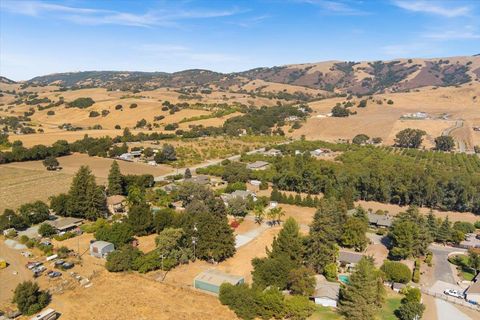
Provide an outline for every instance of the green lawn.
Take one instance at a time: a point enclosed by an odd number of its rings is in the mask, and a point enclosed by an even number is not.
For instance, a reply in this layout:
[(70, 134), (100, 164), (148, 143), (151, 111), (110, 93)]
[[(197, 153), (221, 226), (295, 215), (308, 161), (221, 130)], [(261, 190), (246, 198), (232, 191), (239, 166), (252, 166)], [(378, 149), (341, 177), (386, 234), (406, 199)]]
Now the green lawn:
[[(402, 295), (394, 293), (389, 293), (383, 307), (378, 314), (377, 320), (398, 320), (394, 313), (395, 310), (399, 307), (401, 303)], [(345, 319), (337, 313), (334, 309), (326, 307), (318, 306), (316, 311), (312, 315), (308, 320), (340, 320)]]
[(317, 306), (317, 309), (308, 320), (338, 320), (345, 319), (337, 313), (336, 312), (333, 308), (330, 308), (321, 306)]
[(468, 281), (472, 281), (475, 277), (475, 275), (472, 271), (468, 270), (461, 270), (460, 273), (463, 278), (464, 279)]
[(378, 319), (385, 320), (397, 320), (399, 319), (395, 316), (394, 311), (400, 306), (402, 297), (401, 295), (391, 293), (393, 294), (389, 294), (383, 307), (379, 313), (378, 318)]

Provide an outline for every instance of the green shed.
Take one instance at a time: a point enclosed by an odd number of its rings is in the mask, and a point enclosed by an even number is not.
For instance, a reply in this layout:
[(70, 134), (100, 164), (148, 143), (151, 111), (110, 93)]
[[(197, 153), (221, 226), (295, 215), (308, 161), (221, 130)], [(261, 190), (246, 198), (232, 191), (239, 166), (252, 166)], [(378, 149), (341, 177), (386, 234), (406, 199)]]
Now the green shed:
[(235, 275), (228, 274), (218, 270), (214, 269), (210, 269), (201, 273), (195, 277), (194, 282), (194, 287), (197, 289), (209, 292), (216, 294), (219, 294), (220, 286), (224, 283), (229, 283), (233, 285), (236, 285), (244, 283), (244, 277)]

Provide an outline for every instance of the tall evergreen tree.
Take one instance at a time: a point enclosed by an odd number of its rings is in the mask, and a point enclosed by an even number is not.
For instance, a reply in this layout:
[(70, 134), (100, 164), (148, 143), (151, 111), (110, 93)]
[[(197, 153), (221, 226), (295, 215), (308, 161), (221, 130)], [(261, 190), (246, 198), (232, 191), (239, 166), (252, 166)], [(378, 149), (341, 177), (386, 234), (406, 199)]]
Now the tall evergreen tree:
[(105, 215), (107, 211), (105, 194), (104, 189), (96, 184), (95, 177), (88, 166), (81, 166), (79, 170), (74, 177), (68, 195), (67, 212), (69, 216), (82, 217), (90, 220), (94, 220)]
[(382, 283), (381, 272), (375, 268), (372, 257), (364, 257), (359, 261), (349, 279), (349, 283), (342, 286), (340, 290), (339, 303), (339, 312), (348, 319), (369, 320), (374, 319), (376, 313), (383, 302), (385, 294), (385, 290)]
[(285, 222), (281, 231), (279, 232), (278, 237), (274, 238), (272, 245), (272, 250), (268, 252), (268, 258), (275, 258), (280, 256), (284, 256), (290, 260), (295, 267), (301, 267), (303, 260), (303, 240), (301, 235), (300, 235), (298, 222), (296, 222), (294, 218), (290, 217)]
[(192, 176), (191, 172), (189, 168), (188, 167), (185, 171), (184, 176), (185, 179), (189, 179), (193, 177)]
[(436, 240), (439, 242), (444, 243), (450, 240), (451, 238), (451, 224), (449, 220), (448, 216), (447, 216), (440, 226), (437, 233)]
[(123, 192), (123, 178), (118, 164), (116, 160), (114, 160), (111, 165), (111, 166), (108, 177), (108, 194), (111, 195), (121, 195)]

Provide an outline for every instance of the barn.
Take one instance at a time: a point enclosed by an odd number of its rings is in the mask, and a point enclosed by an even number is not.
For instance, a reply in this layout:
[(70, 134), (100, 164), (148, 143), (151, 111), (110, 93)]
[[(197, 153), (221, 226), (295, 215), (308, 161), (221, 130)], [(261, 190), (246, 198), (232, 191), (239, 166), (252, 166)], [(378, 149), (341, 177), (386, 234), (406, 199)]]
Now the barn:
[(233, 285), (241, 284), (245, 282), (243, 277), (235, 275), (228, 274), (218, 270), (214, 269), (210, 269), (201, 273), (195, 277), (194, 282), (194, 288), (216, 294), (219, 294), (220, 286), (224, 283), (229, 283)]
[(90, 255), (99, 258), (106, 258), (106, 257), (109, 253), (114, 251), (114, 244), (104, 241), (95, 241), (90, 244)]

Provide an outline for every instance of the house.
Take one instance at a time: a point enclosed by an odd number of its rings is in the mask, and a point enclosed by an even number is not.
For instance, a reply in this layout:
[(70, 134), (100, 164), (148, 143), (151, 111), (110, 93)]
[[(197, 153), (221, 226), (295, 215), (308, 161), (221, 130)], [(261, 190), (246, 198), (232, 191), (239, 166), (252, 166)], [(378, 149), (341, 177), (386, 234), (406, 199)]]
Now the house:
[(369, 224), (376, 227), (384, 228), (388, 228), (392, 225), (393, 221), (393, 217), (392, 216), (384, 215), (380, 215), (372, 213), (368, 213), (368, 216)]
[(110, 214), (125, 213), (125, 202), (126, 198), (124, 196), (120, 195), (115, 195), (107, 197), (107, 206), (110, 213)]
[(243, 200), (247, 200), (248, 196), (252, 197), (253, 201), (256, 201), (257, 199), (255, 192), (248, 190), (237, 190), (229, 194), (222, 194), (221, 197), (225, 204), (228, 204), (228, 201), (231, 199), (238, 197), (242, 198)]
[(205, 186), (210, 184), (211, 182), (209, 177), (205, 175), (198, 175), (190, 178), (184, 179), (184, 182), (193, 183)]
[(46, 223), (52, 226), (57, 232), (57, 233), (71, 231), (78, 228), (82, 223), (83, 225), (83, 219), (79, 218), (69, 217), (64, 217), (66, 218), (61, 218), (51, 221), (46, 221)]
[(115, 250), (114, 245), (114, 244), (109, 242), (103, 241), (95, 241), (90, 244), (90, 255), (94, 257), (101, 258), (106, 258), (107, 255)]
[(255, 162), (247, 164), (247, 169), (254, 170), (254, 171), (263, 170), (267, 169), (269, 165), (269, 163), (264, 161), (255, 161)]
[(391, 286), (392, 290), (398, 293), (404, 288), (408, 285), (401, 283), (393, 282)]
[(272, 149), (269, 150), (264, 152), (264, 155), (269, 156), (281, 156), (282, 154), (282, 152), (280, 150), (272, 148)]
[(223, 283), (229, 283), (233, 285), (237, 285), (241, 284), (245, 282), (244, 277), (230, 274), (214, 269), (210, 269), (201, 273), (194, 278), (194, 288), (212, 293), (217, 294), (219, 293), (220, 287)]
[(339, 251), (339, 254), (338, 261), (340, 265), (347, 268), (348, 269), (352, 268), (362, 259), (363, 255), (364, 254), (348, 251)]
[(315, 277), (316, 283), (315, 290), (312, 298), (316, 304), (321, 305), (327, 307), (332, 307), (336, 308), (339, 296), (340, 286), (339, 282), (328, 282), (323, 275), (316, 275)]
[(480, 304), (480, 274), (477, 274), (477, 275), (474, 280), (474, 283), (470, 285), (470, 286), (465, 292), (465, 297), (468, 302), (476, 304)]
[(133, 157), (134, 158), (132, 154), (130, 153), (124, 153), (119, 156), (118, 155), (118, 159), (125, 161), (133, 161)]
[(31, 318), (29, 319), (32, 320), (52, 320), (57, 319), (58, 315), (56, 311), (54, 309), (50, 308), (47, 309), (42, 311)]

